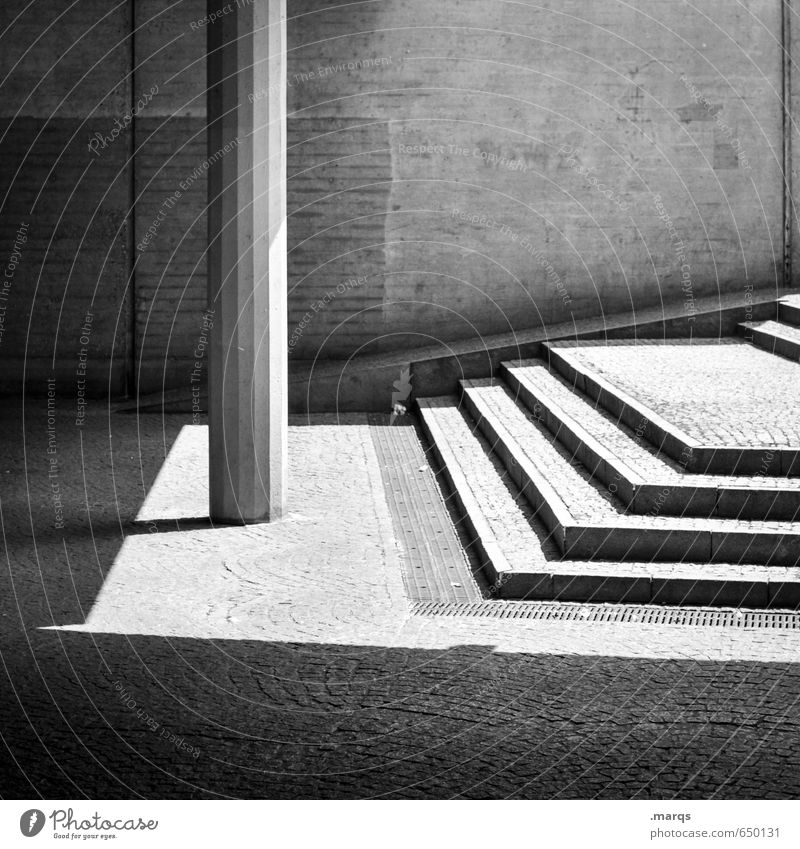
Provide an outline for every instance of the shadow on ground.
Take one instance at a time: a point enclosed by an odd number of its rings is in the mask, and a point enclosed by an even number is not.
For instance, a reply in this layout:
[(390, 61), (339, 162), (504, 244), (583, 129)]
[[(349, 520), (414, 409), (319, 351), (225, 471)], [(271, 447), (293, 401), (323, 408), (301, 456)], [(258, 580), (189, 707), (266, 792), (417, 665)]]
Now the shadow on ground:
[(800, 666), (792, 664), (721, 663), (493, 653), (489, 646), (457, 646), (441, 651), (340, 645), (198, 640), (38, 632), (4, 647), (6, 681), (2, 689), (3, 739), (11, 759), (0, 772), (2, 797), (338, 797), (509, 797), (544, 798), (795, 797), (800, 787), (797, 768), (798, 726), (795, 702)]

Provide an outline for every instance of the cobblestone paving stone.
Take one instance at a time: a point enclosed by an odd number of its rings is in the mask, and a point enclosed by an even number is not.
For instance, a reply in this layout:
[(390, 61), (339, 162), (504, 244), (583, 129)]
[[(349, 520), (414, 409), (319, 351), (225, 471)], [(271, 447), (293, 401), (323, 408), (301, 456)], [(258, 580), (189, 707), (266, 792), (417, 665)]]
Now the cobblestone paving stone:
[(642, 403), (704, 445), (785, 447), (800, 448), (800, 400), (796, 388), (800, 382), (800, 365), (737, 339), (648, 341), (553, 343), (560, 349)]
[(723, 486), (756, 489), (779, 485), (782, 489), (800, 490), (800, 478), (753, 476), (698, 475), (686, 472), (679, 463), (657, 449), (612, 415), (585, 397), (578, 394), (559, 376), (551, 372), (545, 364), (536, 360), (519, 361), (517, 370), (556, 401), (559, 406), (614, 455), (622, 460), (631, 468), (639, 472), (645, 481), (678, 485), (686, 487)]
[[(486, 620), (411, 616), (403, 590), (400, 544), (393, 531), (369, 428), (363, 419), (296, 421), (291, 430), (290, 518), (285, 522), (246, 528), (211, 527), (199, 520), (134, 522), (166, 454), (189, 417), (112, 416), (92, 407), (80, 440), (72, 409), (56, 412), (55, 455), (49, 455), (45, 405), (30, 405), (23, 431), (18, 408), (8, 404), (0, 411), (5, 439), (0, 445), (1, 511), (8, 568), (0, 577), (1, 729), (0, 795), (6, 798), (313, 797), (796, 797), (800, 789), (799, 634), (753, 630), (670, 627), (638, 624)], [(181, 481), (160, 481), (191, 514), (204, 472), (203, 456), (195, 456)], [(63, 510), (65, 529), (54, 529), (54, 481)]]
[(628, 514), (625, 505), (605, 488), (597, 485), (582, 466), (562, 445), (554, 443), (547, 428), (519, 406), (505, 386), (489, 381), (466, 381), (465, 385), (479, 397), (520, 450), (540, 471), (556, 491), (575, 520), (583, 524), (603, 525), (608, 524), (634, 528), (649, 527), (654, 529), (675, 527), (700, 530), (706, 529), (724, 532), (768, 530), (796, 534), (800, 534), (800, 522), (758, 521), (721, 518), (702, 518)]

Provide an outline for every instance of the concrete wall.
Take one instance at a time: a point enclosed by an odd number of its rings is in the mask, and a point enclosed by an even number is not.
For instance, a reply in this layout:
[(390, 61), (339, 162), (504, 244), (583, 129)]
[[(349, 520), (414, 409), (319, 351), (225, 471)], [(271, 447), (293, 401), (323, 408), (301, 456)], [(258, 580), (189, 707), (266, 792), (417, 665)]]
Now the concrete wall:
[[(309, 13), (295, 23), (294, 72), (361, 58), (388, 57), (391, 63), (374, 69), (330, 74), (291, 89), (295, 135), (308, 150), (307, 169), (323, 144), (325, 162), (294, 182), (295, 197), (311, 205), (294, 220), (296, 294), (293, 316), (322, 291), (346, 277), (368, 277), (369, 312), (349, 318), (338, 300), (305, 331), (302, 355), (318, 348), (338, 354), (372, 342), (386, 348), (526, 327), (683, 299), (685, 287), (693, 297), (777, 283), (781, 272), (782, 231), (780, 3), (773, 0), (743, 4), (662, 2), (433, 3), (416, 1), (331, 9), (316, 1), (292, 5)], [(312, 141), (321, 124), (332, 140)]]
[(206, 108), (206, 32), (201, 23), (206, 13), (204, 0), (189, 0), (167, 8), (158, 0), (139, 0), (135, 3), (136, 31), (134, 50), (136, 63), (135, 84), (141, 94), (157, 89), (157, 93), (142, 112), (136, 124), (137, 155), (135, 171), (136, 193), (136, 349), (137, 385), (142, 393), (158, 391), (161, 387), (189, 389), (198, 346), (204, 341), (203, 314), (207, 302), (205, 259), (207, 229), (205, 212), (207, 191)]
[[(124, 4), (48, 2), (30, 8), (26, 0), (5, 0), (0, 7), (0, 263), (0, 389), (18, 391), (25, 377), (29, 392), (41, 395), (47, 391), (46, 378), (55, 377), (58, 394), (75, 395), (80, 391), (120, 393), (124, 390), (129, 357), (130, 300), (126, 291), (131, 264), (129, 219), (131, 131), (123, 119), (130, 106), (130, 11)], [(95, 134), (114, 138), (101, 157), (94, 155), (86, 145)]]
[[(783, 272), (783, 235), (781, 3), (775, 0), (632, 3), (549, 0), (511, 3), (410, 0), (357, 4), (291, 0), (289, 28), (289, 340), (292, 361), (402, 348), (675, 302), (716, 294), (777, 285)], [(1, 250), (9, 255), (20, 220), (30, 220), (30, 237), (13, 281), (0, 353), (7, 361), (2, 385), (18, 385), (26, 355), (29, 375), (48, 373), (55, 344), (56, 368), (70, 375), (85, 305), (95, 299), (90, 351), (96, 391), (121, 390), (127, 367), (142, 391), (188, 386), (198, 344), (202, 344), (205, 297), (205, 2), (187, 0), (173, 7), (150, 0), (118, 6), (84, 0), (73, 10), (63, 1), (38, 4), (4, 35), (0, 71), (12, 74), (3, 86), (0, 187), (11, 190), (2, 212)], [(136, 115), (117, 140), (92, 154), (86, 142), (135, 110)], [(3, 3), (0, 25), (5, 27), (25, 4)], [(136, 296), (126, 299), (125, 284), (132, 269)]]

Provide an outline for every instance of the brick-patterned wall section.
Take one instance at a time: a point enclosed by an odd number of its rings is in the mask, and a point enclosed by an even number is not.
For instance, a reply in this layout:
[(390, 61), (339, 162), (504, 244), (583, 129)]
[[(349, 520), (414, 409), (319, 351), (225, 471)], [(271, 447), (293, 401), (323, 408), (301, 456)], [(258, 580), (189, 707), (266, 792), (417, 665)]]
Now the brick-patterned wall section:
[[(677, 0), (625, 6), (567, 0), (524, 3), (409, 0), (345, 5), (313, 0), (293, 0), (289, 7), (289, 344), (292, 361), (414, 346), (644, 307), (696, 298), (782, 282), (781, 3), (755, 0), (744, 7), (705, 0), (689, 8)], [(16, 272), (17, 314), (24, 317), (37, 290), (32, 331), (9, 330), (1, 341), (14, 356), (4, 375), (5, 387), (19, 384), (24, 353), (44, 366), (57, 342), (57, 366), (69, 371), (70, 346), (55, 329), (68, 276), (72, 321), (99, 280), (93, 356), (112, 362), (113, 387), (121, 387), (124, 359), (133, 364), (141, 392), (188, 384), (205, 306), (205, 172), (199, 174), (141, 246), (164, 203), (205, 160), (205, 3), (191, 0), (169, 7), (151, 0), (113, 8), (88, 0), (73, 9), (59, 2), (15, 25), (0, 63), (6, 73), (62, 10), (66, 15), (38, 42), (6, 83), (5, 123), (20, 109), (1, 150), (4, 187), (42, 126), (41, 156), (28, 163), (24, 187), (17, 179), (3, 214), (2, 249), (8, 253), (31, 192), (65, 148), (45, 193), (47, 224), (31, 223), (29, 261)], [(85, 139), (156, 86), (158, 91), (136, 117), (134, 132), (102, 151), (72, 199), (57, 238), (50, 243), (53, 227), (89, 161), (87, 152), (65, 147), (77, 126)], [(136, 259), (135, 334), (125, 350), (124, 270)], [(114, 241), (130, 191), (137, 195), (133, 254), (125, 254), (130, 233)], [(23, 5), (15, 0), (2, 6), (7, 24)], [(43, 78), (48, 62), (69, 48), (56, 71)], [(132, 180), (125, 147), (133, 142), (137, 148)], [(125, 36), (135, 15), (135, 57)], [(86, 230), (100, 195), (100, 221)], [(85, 71), (86, 81), (58, 105)], [(9, 305), (8, 325), (20, 326)]]
[[(124, 118), (130, 106), (130, 14), (125, 5), (110, 5), (99, 0), (37, 4), (33, 12), (23, 0), (9, 0), (0, 4), (0, 78), (4, 79), (0, 110), (0, 349), (0, 392), (20, 392), (24, 379), (31, 394), (46, 394), (48, 378), (55, 377), (57, 394), (77, 399), (79, 389), (85, 394), (123, 393), (128, 359), (130, 236), (128, 213), (130, 201), (130, 129)], [(116, 137), (95, 154), (88, 148), (91, 138), (110, 137), (116, 131)]]
[(706, 0), (690, 12), (673, 0), (642, 9), (577, 2), (535, 4), (395, 2), (338, 6), (316, 0), (300, 0), (289, 7), (289, 123), (290, 349), (295, 360), (428, 344), (433, 338), (454, 339), (681, 301), (722, 293), (781, 283), (782, 213), (780, 5), (767, 0), (750, 4), (748, 16)]
[(704, 296), (778, 284), (781, 278), (782, 223), (780, 3), (760, 0), (742, 8), (704, 1), (689, 8), (678, 2), (625, 5), (564, 0), (540, 3), (431, 3), (421, 0), (340, 6), (306, 0), (292, 4), (290, 97), (296, 134), (311, 136), (315, 123), (331, 125), (322, 166), (292, 178), (290, 201), (296, 211), (312, 197), (314, 205), (296, 213), (289, 232), (300, 231), (299, 217), (313, 209), (316, 219), (304, 223), (321, 235), (303, 243), (303, 262), (316, 272), (297, 276), (297, 258), (292, 263), (296, 311), (343, 275), (327, 272), (333, 258), (359, 244), (366, 255), (348, 254), (370, 279), (370, 296), (383, 292), (383, 304), (348, 322), (336, 302), (315, 318), (302, 355), (314, 355), (322, 327), (326, 353), (344, 355), (366, 344), (392, 348), (520, 328), (682, 301)]
[(206, 29), (199, 23), (206, 14), (205, 0), (188, 0), (168, 8), (156, 0), (135, 2), (136, 25), (135, 52), (135, 85), (141, 93), (157, 91), (138, 118), (136, 126), (137, 153), (135, 171), (136, 193), (136, 370), (138, 390), (144, 394), (165, 388), (189, 388), (197, 347), (201, 339), (206, 296), (206, 265), (207, 228), (205, 212), (207, 191), (206, 165)]

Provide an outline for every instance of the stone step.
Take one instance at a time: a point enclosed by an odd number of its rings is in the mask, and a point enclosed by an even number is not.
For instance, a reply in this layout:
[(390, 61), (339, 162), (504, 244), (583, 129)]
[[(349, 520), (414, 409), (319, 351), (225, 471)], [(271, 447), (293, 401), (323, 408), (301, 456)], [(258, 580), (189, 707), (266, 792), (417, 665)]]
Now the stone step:
[(651, 446), (643, 438), (587, 399), (572, 391), (563, 378), (554, 373), (540, 360), (524, 360), (504, 363), (500, 373), (510, 390), (549, 430), (570, 453), (598, 480), (604, 483), (634, 513), (663, 515), (794, 521), (800, 514), (800, 478), (784, 478), (696, 475), (685, 472), (681, 466)]
[(750, 562), (765, 565), (796, 566), (800, 561), (800, 524), (785, 522), (752, 522), (721, 518), (705, 519), (631, 515), (614, 495), (594, 483), (589, 475), (531, 414), (526, 414), (502, 383), (489, 380), (462, 381), (464, 404), (519, 488), (523, 491), (537, 515), (550, 532), (563, 555), (572, 559), (645, 560), (688, 562)]
[(744, 322), (739, 326), (744, 338), (770, 353), (776, 354), (800, 363), (800, 327), (770, 320), (761, 322)]
[(781, 322), (797, 326), (800, 326), (800, 294), (792, 294), (781, 298), (778, 303), (778, 318)]
[(536, 517), (521, 492), (511, 480), (475, 424), (460, 406), (457, 398), (449, 397), (419, 399), (420, 417), (491, 584), (491, 596), (509, 599), (556, 599), (566, 601), (616, 602), (792, 608), (800, 606), (800, 569), (791, 567), (727, 564), (643, 562), (611, 563), (563, 559), (552, 535)]
[[(789, 476), (800, 474), (800, 403), (793, 389), (800, 377), (800, 365), (779, 360), (763, 362), (770, 355), (738, 339), (717, 340), (678, 340), (667, 343), (644, 340), (609, 342), (549, 342), (542, 346), (543, 356), (575, 389), (589, 397), (689, 472), (701, 474)], [(675, 420), (667, 420), (673, 411), (667, 409), (661, 414), (634, 392), (656, 386), (665, 374), (643, 372), (639, 362), (638, 387), (631, 389), (617, 385), (624, 381), (610, 369), (603, 372), (586, 360), (587, 352), (603, 353), (602, 348), (618, 350), (634, 361), (638, 348), (661, 349), (691, 356), (696, 368), (698, 355), (708, 360), (702, 380), (695, 380), (687, 373), (677, 375), (695, 392), (705, 394), (693, 407), (675, 410)], [(757, 415), (750, 409), (751, 420), (727, 441), (719, 432), (732, 424), (724, 418), (729, 411), (733, 415), (742, 404), (741, 380), (747, 378), (750, 394), (761, 381), (763, 397), (756, 402), (758, 419), (767, 411), (775, 430), (787, 430), (776, 437), (782, 441), (758, 441), (741, 429), (757, 426), (751, 419)], [(696, 422), (702, 422), (711, 435), (694, 436), (688, 432)], [(724, 360), (740, 363), (737, 370)], [(748, 361), (743, 352), (751, 352), (752, 363)]]

